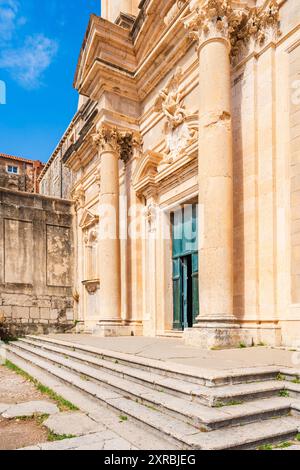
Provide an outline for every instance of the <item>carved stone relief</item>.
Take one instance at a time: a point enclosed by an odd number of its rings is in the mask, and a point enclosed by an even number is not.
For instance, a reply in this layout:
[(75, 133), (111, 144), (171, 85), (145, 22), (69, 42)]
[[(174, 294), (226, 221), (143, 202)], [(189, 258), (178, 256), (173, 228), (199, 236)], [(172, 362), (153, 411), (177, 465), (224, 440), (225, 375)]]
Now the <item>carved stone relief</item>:
[(184, 98), (182, 93), (180, 90), (180, 86), (183, 74), (181, 68), (178, 68), (176, 72), (171, 78), (163, 90), (159, 94), (159, 96), (155, 103), (155, 108), (157, 112), (163, 112), (167, 120), (164, 130), (165, 134), (165, 146), (163, 150), (164, 156), (164, 163), (169, 164), (173, 163), (178, 158), (184, 154), (187, 147), (197, 140), (198, 123), (196, 122), (197, 116), (189, 114), (188, 113), (183, 102)]
[(80, 226), (83, 231), (84, 250), (85, 266), (85, 279), (82, 283), (86, 288), (87, 292), (90, 294), (95, 294), (101, 284), (98, 278), (98, 265), (97, 267), (98, 259), (97, 253), (98, 249), (98, 232), (97, 228), (99, 221), (99, 217), (94, 215), (89, 211), (85, 211), (81, 221)]

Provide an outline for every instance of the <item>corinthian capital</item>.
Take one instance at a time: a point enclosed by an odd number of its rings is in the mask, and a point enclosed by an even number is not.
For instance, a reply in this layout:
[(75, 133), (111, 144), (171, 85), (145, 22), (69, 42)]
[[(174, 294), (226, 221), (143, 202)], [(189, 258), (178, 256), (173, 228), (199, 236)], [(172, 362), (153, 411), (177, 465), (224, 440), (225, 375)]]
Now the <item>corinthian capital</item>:
[(246, 48), (250, 43), (261, 46), (267, 42), (276, 39), (280, 35), (279, 22), (279, 6), (277, 0), (266, 0), (262, 6), (253, 8), (233, 7), (233, 0), (191, 0), (189, 5), (190, 13), (183, 20), (184, 26), (189, 32), (190, 36), (198, 41), (200, 48), (207, 40), (221, 38), (228, 40), (232, 56), (237, 56), (241, 50)]
[(94, 144), (98, 147), (100, 151), (120, 152), (120, 144), (119, 146), (120, 138), (120, 134), (116, 128), (112, 128), (105, 126), (101, 126), (98, 130), (92, 137)]
[(189, 7), (191, 13), (185, 17), (183, 21), (185, 27), (193, 38), (199, 40), (199, 47), (209, 39), (220, 38), (228, 40), (228, 44), (231, 45), (231, 37), (234, 31), (240, 26), (244, 19), (245, 13), (241, 10), (234, 10), (232, 7), (231, 0), (191, 0)]

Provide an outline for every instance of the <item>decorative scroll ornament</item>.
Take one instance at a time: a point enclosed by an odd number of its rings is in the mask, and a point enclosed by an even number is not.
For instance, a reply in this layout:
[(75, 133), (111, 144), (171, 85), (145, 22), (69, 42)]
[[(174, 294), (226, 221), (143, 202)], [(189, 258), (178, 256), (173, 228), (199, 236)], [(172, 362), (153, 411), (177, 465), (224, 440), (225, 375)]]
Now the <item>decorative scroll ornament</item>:
[(133, 136), (132, 147), (133, 145), (133, 156), (139, 158), (140, 158), (143, 152), (143, 139), (140, 133), (135, 133)]
[(176, 72), (170, 79), (165, 87), (159, 94), (159, 96), (155, 103), (155, 109), (158, 113), (162, 111), (167, 119), (164, 131), (166, 136), (165, 147), (163, 151), (166, 155), (165, 160), (166, 163), (171, 163), (185, 152), (185, 150), (197, 137), (197, 132), (198, 126), (196, 122), (195, 126), (191, 124), (191, 118), (194, 116), (188, 114), (183, 103), (183, 95), (180, 90), (180, 86), (183, 74), (181, 68), (178, 68)]
[(74, 202), (76, 212), (80, 209), (84, 207), (85, 203), (85, 192), (83, 188), (81, 187), (80, 187), (76, 189), (72, 195), (72, 198)]
[(156, 205), (155, 204), (151, 202), (152, 203), (149, 203), (145, 209), (144, 213), (145, 219), (147, 223), (149, 232), (152, 233), (156, 231), (157, 211), (158, 210)]
[(131, 158), (133, 155), (133, 134), (129, 132), (125, 132), (119, 136), (120, 156), (121, 160), (126, 164)]
[(206, 0), (204, 4), (202, 0), (191, 0), (189, 7), (190, 13), (183, 20), (184, 26), (189, 32), (190, 37), (198, 41), (199, 49), (207, 40), (217, 38), (222, 38), (227, 40), (231, 50), (231, 57), (236, 57), (243, 49), (252, 44), (261, 46), (267, 41), (273, 40), (277, 39), (280, 34), (279, 21), (279, 8), (277, 0), (266, 0), (263, 6), (251, 8), (232, 8), (232, 0)]

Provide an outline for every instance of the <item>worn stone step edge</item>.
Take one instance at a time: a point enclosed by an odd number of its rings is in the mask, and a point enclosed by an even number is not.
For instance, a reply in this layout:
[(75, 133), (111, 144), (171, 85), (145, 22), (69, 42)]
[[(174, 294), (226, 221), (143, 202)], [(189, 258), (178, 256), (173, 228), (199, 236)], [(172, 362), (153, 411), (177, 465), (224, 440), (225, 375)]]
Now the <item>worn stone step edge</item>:
[[(144, 368), (147, 370), (155, 369), (157, 373), (167, 376), (173, 376), (182, 380), (189, 381), (210, 387), (238, 383), (242, 383), (248, 381), (258, 381), (274, 379), (280, 372), (279, 366), (275, 366), (255, 367), (239, 369), (229, 369), (224, 371), (201, 369), (196, 367), (179, 364), (175, 364), (164, 361), (158, 361), (153, 359), (138, 357), (134, 355), (108, 350), (98, 348), (60, 340), (41, 336), (28, 335), (27, 337), (35, 341), (51, 343), (74, 350), (81, 350), (88, 354), (99, 356), (113, 361), (117, 360), (121, 363), (130, 364), (131, 367)], [(300, 374), (300, 370), (295, 370), (295, 376)], [(295, 369), (291, 369), (292, 374)]]
[[(204, 450), (221, 450), (240, 449), (244, 448), (251, 449), (255, 448), (262, 444), (267, 443), (280, 442), (292, 436), (294, 436), (299, 432), (300, 420), (298, 422), (299, 426), (295, 424), (295, 421), (288, 418), (284, 418), (285, 426), (282, 426), (282, 420), (279, 418), (276, 422), (278, 425), (274, 431), (274, 420), (264, 421), (263, 426), (268, 423), (272, 424), (272, 431), (262, 434), (261, 427), (256, 426), (254, 431), (253, 424), (249, 424), (242, 427), (244, 430), (244, 435), (243, 440), (232, 435), (232, 429), (219, 430), (208, 433), (199, 433), (187, 435), (183, 438), (178, 431), (183, 423), (174, 423), (173, 427), (169, 425), (163, 432), (161, 427), (157, 428), (157, 412), (154, 413), (155, 425), (151, 424), (148, 419), (141, 420), (141, 417), (136, 417), (135, 414), (127, 410), (127, 414), (135, 421), (147, 428), (153, 429), (172, 441), (179, 445), (183, 444), (183, 449)], [(36, 358), (23, 357), (9, 352), (9, 359), (13, 362), (19, 362), (19, 366), (33, 375), (32, 366), (38, 369), (52, 377), (53, 373), (41, 366), (33, 362), (33, 366), (28, 365)], [(101, 401), (98, 397), (98, 399), (88, 391), (82, 390), (73, 384), (69, 384), (72, 389), (81, 390), (85, 396), (92, 396), (93, 399)], [(66, 378), (61, 372), (59, 380), (62, 384), (66, 384)], [(108, 407), (121, 411), (119, 407), (116, 407), (117, 403), (113, 405), (108, 403)], [(226, 445), (220, 443), (227, 439)], [(239, 428), (234, 428), (238, 431)], [(169, 417), (167, 419), (169, 424)]]
[(29, 345), (36, 348), (41, 348), (47, 351), (53, 352), (70, 357), (76, 361), (82, 362), (95, 366), (99, 369), (104, 369), (114, 374), (128, 379), (142, 385), (146, 383), (149, 387), (155, 390), (158, 388), (163, 390), (170, 394), (209, 406), (213, 406), (232, 401), (248, 401), (259, 398), (269, 398), (285, 388), (279, 381), (267, 381), (235, 385), (229, 385), (215, 388), (202, 386), (191, 382), (186, 383), (182, 380), (162, 377), (161, 374), (148, 373), (144, 370), (140, 370), (124, 365), (110, 362), (81, 353), (75, 352), (64, 348), (37, 342), (26, 339), (19, 339), (19, 342)]
[[(164, 436), (157, 437), (157, 430), (142, 426), (140, 422), (128, 420), (120, 426), (119, 414), (116, 409), (109, 408), (104, 404), (102, 405), (99, 400), (79, 390), (59, 379), (43, 369), (23, 359), (12, 354), (11, 358), (12, 362), (37, 380), (38, 382), (54, 391), (57, 395), (61, 396), (77, 407), (95, 421), (104, 425), (107, 429), (112, 431), (124, 439), (126, 439), (133, 445), (142, 450), (159, 450), (180, 450), (180, 446), (175, 443), (173, 439), (169, 440)], [(137, 444), (141, 441), (149, 444), (146, 446)], [(130, 432), (125, 432), (129, 425)]]
[[(140, 400), (143, 404), (157, 408), (161, 411), (169, 414), (173, 417), (201, 429), (212, 430), (222, 427), (237, 425), (287, 414), (291, 411), (291, 401), (282, 399), (274, 405), (267, 400), (264, 400), (265, 409), (260, 406), (255, 410), (256, 402), (252, 402), (252, 406), (246, 405), (241, 405), (236, 408), (237, 413), (233, 413), (233, 408), (224, 406), (222, 409), (214, 409), (201, 405), (195, 403), (187, 402), (164, 393), (153, 391), (149, 393), (146, 387), (139, 385), (133, 389), (132, 383), (120, 378), (116, 380), (115, 377), (109, 374), (97, 371), (91, 367), (79, 364), (63, 358), (58, 355), (36, 349), (22, 344), (21, 348), (28, 352), (60, 366), (77, 374), (86, 377), (96, 383), (100, 383), (104, 386), (130, 397), (131, 399)], [(16, 348), (21, 346), (15, 343)]]

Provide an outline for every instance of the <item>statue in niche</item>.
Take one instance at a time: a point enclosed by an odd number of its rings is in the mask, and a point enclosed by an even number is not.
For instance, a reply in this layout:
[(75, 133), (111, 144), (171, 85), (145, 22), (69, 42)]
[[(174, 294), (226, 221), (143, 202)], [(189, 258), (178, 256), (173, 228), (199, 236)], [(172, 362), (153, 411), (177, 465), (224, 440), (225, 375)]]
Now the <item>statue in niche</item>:
[(197, 136), (197, 123), (191, 124), (191, 117), (193, 121), (194, 116), (188, 115), (183, 101), (184, 97), (179, 87), (182, 79), (183, 73), (181, 68), (178, 68), (176, 72), (168, 82), (166, 86), (159, 94), (159, 96), (155, 103), (155, 108), (156, 112), (163, 112), (167, 119), (167, 122), (164, 129), (165, 137), (165, 147), (163, 151), (165, 155), (164, 163), (170, 164), (185, 153), (185, 149), (192, 143), (194, 142)]

